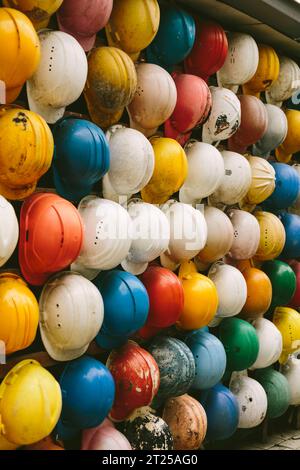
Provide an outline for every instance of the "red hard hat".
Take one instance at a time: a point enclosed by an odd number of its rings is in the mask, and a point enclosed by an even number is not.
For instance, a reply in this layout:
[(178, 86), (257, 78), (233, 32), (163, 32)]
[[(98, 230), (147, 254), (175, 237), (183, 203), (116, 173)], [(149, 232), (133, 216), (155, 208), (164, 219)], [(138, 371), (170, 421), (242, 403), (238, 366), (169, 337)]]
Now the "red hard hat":
[(185, 70), (187, 72), (198, 76), (207, 81), (210, 75), (212, 75), (218, 71), (223, 66), (227, 56), (228, 50), (228, 44), (227, 37), (223, 28), (216, 23), (208, 21), (200, 21), (196, 18), (196, 39), (192, 50), (184, 62)]
[(25, 200), (21, 208), (20, 221), (19, 263), (23, 275), (30, 285), (43, 285), (52, 274), (62, 270), (69, 266), (78, 256), (80, 252), (83, 238), (83, 224), (79, 213), (75, 207), (68, 201), (52, 193), (36, 193)]
[(150, 302), (150, 308), (147, 321), (144, 327), (165, 328), (175, 324), (179, 317), (183, 309), (184, 299), (183, 287), (178, 277), (171, 270), (157, 266), (151, 266), (139, 277), (147, 290)]
[(289, 306), (295, 309), (296, 309), (300, 308), (300, 262), (296, 261), (297, 260), (293, 260), (289, 262), (289, 264), (292, 268), (296, 276), (296, 290), (294, 295), (289, 304)]
[(238, 95), (241, 105), (241, 125), (237, 131), (228, 141), (228, 146), (229, 150), (241, 153), (245, 153), (248, 147), (254, 144), (263, 137), (268, 127), (268, 118), (267, 109), (260, 99), (250, 95)]
[(164, 127), (164, 137), (170, 138), (176, 140), (183, 148), (190, 138), (191, 138), (192, 132), (182, 133), (172, 126), (171, 122), (169, 119), (165, 122)]

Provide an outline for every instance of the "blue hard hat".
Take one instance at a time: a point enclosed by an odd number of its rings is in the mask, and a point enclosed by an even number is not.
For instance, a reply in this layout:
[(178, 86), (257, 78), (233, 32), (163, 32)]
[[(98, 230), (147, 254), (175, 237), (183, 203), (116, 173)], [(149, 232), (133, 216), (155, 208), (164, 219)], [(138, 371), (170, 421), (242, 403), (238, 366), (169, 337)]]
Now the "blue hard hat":
[(104, 304), (104, 319), (102, 327), (96, 338), (97, 344), (101, 347), (107, 349), (120, 346), (130, 336), (142, 327), (145, 323), (147, 319), (149, 310), (149, 297), (146, 289), (140, 280), (135, 276), (127, 272), (119, 270), (113, 270), (111, 271), (105, 271), (100, 273), (93, 282), (99, 290), (102, 296)]
[(263, 202), (262, 206), (265, 210), (270, 211), (276, 211), (287, 208), (293, 204), (297, 198), (299, 192), (300, 186), (300, 178), (296, 170), (291, 166), (287, 164), (283, 163), (271, 163), (275, 171), (275, 175), (276, 179), (275, 188), (274, 192)]
[(227, 439), (233, 435), (237, 429), (239, 418), (239, 406), (236, 398), (232, 392), (226, 387), (221, 384), (217, 384), (211, 389), (203, 391), (198, 395), (195, 396), (200, 402), (204, 408), (207, 416), (207, 420), (208, 424), (206, 437), (211, 441), (215, 441)]
[(115, 395), (115, 386), (113, 377), (107, 367), (97, 360), (87, 356), (82, 357), (68, 363), (64, 369), (59, 381), (62, 393), (63, 400), (61, 418), (62, 424), (68, 428), (86, 429), (100, 425), (107, 416), (112, 407)]
[(64, 425), (61, 419), (60, 418), (54, 430), (54, 435), (56, 439), (56, 440), (63, 441), (67, 441), (72, 440), (78, 437), (81, 431), (80, 429)]
[(222, 378), (225, 372), (226, 366), (226, 354), (222, 343), (217, 337), (201, 329), (202, 330), (195, 331), (187, 335), (185, 339), (185, 342), (192, 352), (195, 360), (196, 372), (194, 381), (192, 385), (194, 389), (201, 390), (209, 389), (218, 383)]
[(195, 20), (190, 14), (174, 6), (161, 6), (161, 15), (159, 29), (154, 39), (146, 50), (147, 57), (147, 61), (161, 66), (167, 68), (183, 61), (190, 52), (194, 44), (196, 31)]
[(300, 216), (292, 214), (285, 212), (281, 212), (277, 215), (283, 224), (285, 229), (286, 237), (284, 248), (280, 256), (281, 258), (285, 259), (300, 258)]
[(100, 180), (109, 169), (110, 161), (110, 154), (109, 145), (104, 133), (100, 128), (90, 121), (71, 117), (66, 117), (57, 122), (53, 129), (53, 133), (55, 148), (53, 163), (53, 171), (54, 183), (58, 194), (67, 199), (73, 201), (79, 200), (91, 193), (94, 184)]

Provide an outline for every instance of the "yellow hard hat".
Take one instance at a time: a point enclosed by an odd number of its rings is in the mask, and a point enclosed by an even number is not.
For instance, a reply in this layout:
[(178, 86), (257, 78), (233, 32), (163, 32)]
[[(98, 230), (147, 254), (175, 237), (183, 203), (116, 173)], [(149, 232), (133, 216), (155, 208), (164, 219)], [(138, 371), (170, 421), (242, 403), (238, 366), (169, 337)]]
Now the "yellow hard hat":
[(291, 159), (293, 154), (300, 151), (300, 111), (294, 110), (287, 110), (286, 115), (288, 123), (288, 130), (287, 135), (283, 143), (277, 148), (275, 152), (276, 158), (279, 162), (288, 163)]
[(88, 57), (88, 75), (84, 93), (85, 98), (91, 119), (99, 126), (106, 128), (118, 122), (125, 108), (132, 100), (137, 86), (137, 76), (133, 61), (126, 53), (119, 49), (114, 47), (99, 47), (92, 50)]
[(283, 346), (282, 353), (279, 359), (279, 363), (284, 363), (287, 359), (289, 355), (296, 351), (300, 349), (300, 314), (295, 310), (291, 308), (287, 307), (277, 307), (274, 312), (273, 318), (273, 322), (280, 332), (282, 336)]
[(259, 98), (260, 93), (268, 89), (272, 84), (278, 78), (280, 69), (280, 63), (279, 58), (274, 49), (270, 46), (260, 44), (258, 45), (259, 53), (259, 61), (257, 69), (255, 74), (250, 81), (243, 85), (243, 94), (253, 95)]
[(20, 11), (26, 15), (31, 21), (36, 29), (37, 30), (48, 27), (49, 22), (51, 17), (60, 7), (64, 0), (3, 0), (3, 5), (6, 7), (14, 8)]
[(40, 61), (40, 44), (39, 39), (33, 26), (29, 19), (22, 13), (14, 9), (8, 8), (0, 8), (0, 80), (4, 82), (6, 86), (6, 103), (12, 103), (18, 96), (24, 83), (33, 75)]
[(141, 192), (142, 199), (146, 202), (156, 204), (161, 204), (167, 201), (171, 195), (178, 191), (183, 184), (187, 176), (188, 166), (185, 152), (179, 143), (173, 139), (161, 137), (154, 137), (150, 139), (150, 141), (153, 147), (155, 156), (155, 163), (154, 172), (149, 182)]
[(178, 276), (181, 279), (185, 278), (183, 277), (190, 275), (188, 274), (197, 273), (198, 271), (195, 262), (192, 261), (192, 260), (189, 260), (182, 262), (179, 269)]
[(217, 290), (212, 280), (202, 274), (193, 272), (186, 272), (181, 278), (181, 280), (184, 292), (184, 307), (177, 324), (182, 330), (189, 330), (198, 329), (208, 325), (215, 315), (218, 307), (218, 295)]
[(271, 164), (263, 158), (252, 156), (248, 159), (251, 168), (252, 178), (251, 185), (247, 194), (244, 199), (243, 203), (252, 205), (256, 205), (261, 203), (265, 200), (274, 192), (275, 188), (275, 171)]
[(10, 273), (0, 273), (0, 338), (5, 344), (7, 354), (27, 348), (33, 342), (35, 338), (39, 320), (39, 308), (38, 303), (35, 297), (24, 281), (17, 275)]
[(254, 214), (259, 223), (260, 229), (260, 241), (258, 249), (255, 256), (256, 259), (262, 261), (270, 260), (274, 259), (278, 257), (282, 251), (284, 247), (286, 238), (284, 226), (277, 216), (269, 212), (263, 211), (258, 211)]
[(3, 380), (0, 386), (0, 436), (4, 438), (11, 443), (19, 445), (26, 445), (34, 443), (49, 435), (53, 430), (57, 423), (60, 416), (62, 405), (62, 399), (60, 386), (53, 376), (35, 360), (23, 360), (13, 367)]
[(19, 446), (19, 445), (12, 443), (8, 441), (2, 436), (0, 434), (0, 451), (5, 450), (14, 450), (18, 448)]
[(54, 148), (53, 137), (50, 129), (44, 119), (34, 112), (19, 108), (2, 106), (0, 110), (0, 194), (8, 199), (17, 200), (23, 199), (33, 193), (38, 180), (50, 167), (52, 160)]
[(150, 44), (154, 38), (158, 30), (160, 19), (160, 9), (157, 0), (114, 0), (113, 7), (109, 22), (106, 26), (106, 34), (109, 45), (117, 47), (121, 49), (131, 56), (133, 60), (137, 59), (140, 52)]

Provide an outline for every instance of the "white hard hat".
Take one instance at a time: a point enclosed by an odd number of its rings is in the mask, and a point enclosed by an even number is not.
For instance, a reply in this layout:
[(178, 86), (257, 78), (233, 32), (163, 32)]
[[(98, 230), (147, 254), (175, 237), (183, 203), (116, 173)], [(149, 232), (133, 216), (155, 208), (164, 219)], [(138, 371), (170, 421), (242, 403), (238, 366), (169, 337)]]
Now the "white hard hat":
[(82, 248), (79, 256), (76, 261), (77, 269), (80, 273), (80, 266), (94, 270), (105, 270), (112, 269), (119, 265), (127, 256), (131, 245), (131, 219), (127, 211), (121, 205), (109, 200), (99, 198), (95, 196), (87, 196), (81, 200), (78, 209), (83, 221), (84, 227), (84, 238)]
[(217, 288), (219, 301), (218, 308), (216, 315), (218, 317), (231, 317), (240, 313), (247, 299), (247, 287), (245, 279), (241, 272), (236, 268), (221, 262), (216, 262), (211, 267), (208, 273), (208, 276), (213, 282)]
[(244, 375), (237, 375), (230, 381), (230, 389), (237, 399), (239, 407), (239, 417), (238, 428), (252, 428), (258, 426), (264, 419), (266, 415), (268, 405), (266, 392), (260, 383), (255, 380)]
[(207, 226), (203, 213), (187, 204), (181, 203), (174, 201), (168, 201), (162, 208), (168, 218), (170, 226), (170, 240), (168, 248), (165, 253), (160, 256), (161, 264), (166, 267), (170, 267), (170, 262), (179, 264), (183, 261), (193, 259), (205, 245), (207, 238)]
[(41, 60), (37, 69), (29, 81), (27, 81), (27, 93), (30, 111), (31, 110), (41, 115), (48, 123), (54, 123), (64, 115), (65, 107), (77, 100), (80, 96), (84, 88), (86, 81), (88, 68), (86, 55), (80, 44), (70, 35), (61, 31), (41, 30), (39, 36), (41, 47)]
[(126, 258), (121, 263), (123, 269), (136, 275), (143, 273), (147, 269), (148, 263), (154, 260), (167, 250), (170, 238), (170, 229), (169, 222), (165, 214), (159, 208), (154, 205), (137, 200), (129, 203), (128, 212), (132, 220), (132, 242), (130, 250)]
[(231, 89), (235, 93), (238, 91), (238, 87), (248, 82), (254, 76), (258, 66), (259, 60), (259, 54), (258, 47), (253, 37), (244, 33), (231, 32), (227, 33), (228, 43), (228, 53), (224, 65), (217, 73), (218, 86)]
[[(134, 129), (127, 128), (121, 125), (115, 125), (108, 129), (106, 136), (109, 143), (110, 151), (110, 168), (104, 179), (108, 180), (111, 188), (116, 194), (123, 195), (131, 195), (137, 193), (144, 188), (151, 178), (154, 170), (154, 150), (148, 139), (140, 132)], [(105, 181), (103, 184), (104, 197), (108, 197), (105, 191)]]
[(104, 316), (104, 307), (102, 297), (95, 285), (82, 276), (78, 274), (70, 272), (62, 272), (48, 281), (43, 288), (39, 303), (40, 313), (40, 329), (42, 340), (47, 351), (52, 358), (59, 361), (67, 361), (75, 359), (79, 357), (85, 353), (90, 343), (97, 335), (102, 325)]
[(227, 205), (232, 205), (237, 203), (245, 197), (250, 187), (252, 179), (251, 166), (245, 157), (237, 153), (229, 151), (222, 151), (221, 153), (224, 159), (225, 170), (225, 174), (218, 188), (209, 198), (209, 204), (214, 205), (220, 203)]
[(288, 124), (286, 114), (278, 107), (274, 105), (270, 104), (265, 105), (267, 111), (268, 117), (268, 126), (266, 131), (262, 138), (255, 144), (253, 146), (252, 151), (253, 155), (261, 156), (267, 158), (269, 157), (271, 151), (275, 149), (280, 146), (285, 139), (287, 134), (288, 128)]
[(270, 321), (264, 318), (258, 318), (251, 322), (254, 327), (255, 327), (259, 342), (259, 351), (258, 356), (254, 364), (249, 369), (259, 369), (268, 367), (276, 362), (279, 358), (281, 354), (282, 350), (282, 336), (280, 332), (276, 326)]
[(233, 226), (234, 232), (234, 237), (232, 245), (229, 254), (233, 259), (239, 259), (244, 260), (252, 258), (256, 253), (259, 245), (260, 239), (260, 227), (256, 217), (248, 212), (242, 210), (236, 209), (230, 209), (227, 214), (230, 219)]
[(212, 98), (212, 107), (210, 115), (203, 127), (202, 138), (203, 142), (210, 143), (210, 144), (224, 140), (226, 140), (234, 134), (239, 128), (241, 121), (241, 105), (239, 100), (235, 94), (228, 89), (220, 87), (210, 87)]
[(195, 203), (215, 192), (224, 177), (225, 170), (223, 158), (219, 151), (212, 145), (192, 140), (184, 147), (188, 161), (188, 175), (184, 183), (179, 192), (179, 198), (181, 202), (188, 203)]
[(0, 218), (1, 222), (0, 227), (0, 267), (4, 265), (13, 253), (16, 247), (18, 241), (19, 235), (19, 227), (17, 218), (13, 206), (0, 194)]
[(295, 355), (291, 355), (285, 364), (281, 366), (280, 371), (286, 378), (288, 382), (290, 391), (290, 405), (294, 405), (299, 406), (300, 404), (300, 359)]
[(288, 100), (300, 87), (300, 69), (296, 62), (289, 58), (284, 56), (279, 56), (280, 64), (280, 71), (277, 80), (273, 82), (270, 88), (265, 93), (266, 97), (266, 101), (271, 104), (281, 107), (284, 101)]

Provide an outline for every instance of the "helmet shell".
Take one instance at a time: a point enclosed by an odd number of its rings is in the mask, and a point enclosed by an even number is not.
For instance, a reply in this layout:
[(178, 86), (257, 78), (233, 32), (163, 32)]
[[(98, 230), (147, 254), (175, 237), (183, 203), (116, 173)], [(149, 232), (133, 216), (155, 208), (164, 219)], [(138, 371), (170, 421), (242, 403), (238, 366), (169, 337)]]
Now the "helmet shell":
[(260, 157), (269, 158), (270, 152), (282, 144), (285, 139), (287, 135), (288, 129), (288, 125), (287, 118), (285, 114), (281, 109), (274, 105), (270, 104), (265, 105), (268, 116), (268, 126), (266, 131), (258, 142), (254, 143), (253, 150), (252, 149), (253, 155), (262, 156)]
[(234, 238), (229, 253), (233, 259), (242, 260), (249, 259), (254, 256), (258, 249), (261, 235), (258, 221), (253, 215), (245, 211), (233, 209), (228, 212), (228, 216), (232, 224), (234, 232)]
[(270, 280), (266, 273), (259, 269), (253, 267), (249, 267), (242, 271), (244, 277), (247, 285), (247, 298), (242, 310), (240, 314), (240, 317), (247, 320), (253, 319), (255, 320), (265, 314), (268, 310), (271, 304), (272, 298), (272, 285)]
[(282, 337), (280, 332), (276, 326), (270, 321), (265, 318), (258, 318), (252, 322), (253, 326), (255, 327), (259, 342), (259, 351), (258, 356), (255, 362), (251, 367), (251, 369), (263, 369), (270, 366), (276, 362), (279, 358), (282, 352)]
[(268, 276), (272, 284), (272, 300), (271, 305), (269, 310), (273, 311), (275, 307), (280, 306), (287, 305), (292, 298), (295, 292), (296, 288), (296, 277), (294, 272), (292, 268), (286, 263), (282, 261), (278, 260), (273, 260), (263, 263), (262, 269)]
[(285, 230), (286, 236), (285, 244), (281, 256), (286, 259), (299, 258), (300, 256), (300, 216), (295, 214), (290, 214), (286, 212), (281, 212), (278, 216), (283, 224)]
[(296, 110), (291, 110), (287, 109), (285, 112), (288, 124), (288, 129), (286, 137), (282, 144), (278, 146), (275, 152), (276, 158), (279, 162), (289, 163), (294, 153), (299, 152), (300, 148), (300, 141), (298, 129), (299, 129), (300, 117), (300, 111)]
[(268, 404), (267, 396), (265, 390), (259, 382), (249, 377), (241, 375), (231, 380), (230, 387), (231, 392), (235, 395), (239, 406), (239, 417), (238, 428), (246, 429), (253, 428), (259, 425), (264, 419), (266, 417)]
[(281, 416), (287, 411), (289, 404), (290, 398), (290, 394), (288, 382), (284, 375), (277, 371), (271, 368), (268, 368), (255, 371), (254, 377), (263, 387), (266, 393), (268, 401), (267, 414), (265, 415), (271, 419), (277, 418)]
[(296, 200), (299, 192), (300, 184), (300, 178), (296, 170), (292, 167), (284, 163), (271, 163), (275, 171), (275, 189), (273, 193), (265, 200), (263, 205), (264, 209), (272, 211), (277, 211), (281, 209), (284, 209), (292, 205)]
[(286, 238), (285, 230), (283, 225), (279, 218), (273, 214), (269, 212), (263, 211), (258, 211), (254, 213), (254, 214), (259, 223), (260, 229), (260, 239), (257, 251), (255, 257), (258, 261), (262, 261), (271, 260), (278, 257), (282, 251), (284, 247)]

